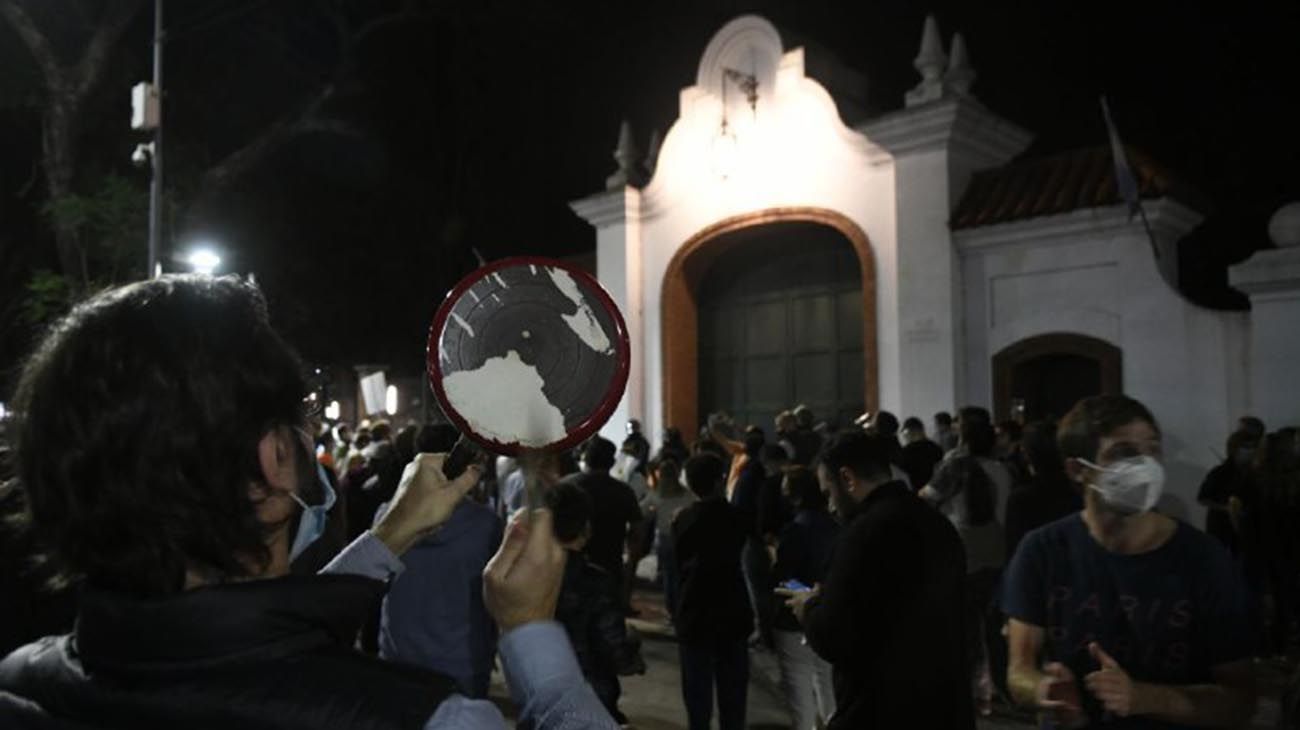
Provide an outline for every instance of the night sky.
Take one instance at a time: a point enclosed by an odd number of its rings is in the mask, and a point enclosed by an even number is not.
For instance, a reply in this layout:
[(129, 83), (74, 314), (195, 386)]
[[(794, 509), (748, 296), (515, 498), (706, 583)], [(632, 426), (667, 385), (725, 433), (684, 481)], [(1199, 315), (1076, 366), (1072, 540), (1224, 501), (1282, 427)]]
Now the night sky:
[[(399, 370), (419, 370), (427, 325), (444, 291), (475, 265), (471, 245), (489, 259), (520, 253), (567, 255), (591, 249), (595, 233), (568, 210), (566, 202), (602, 190), (621, 118), (630, 119), (643, 149), (651, 128), (666, 130), (676, 116), (678, 91), (691, 83), (706, 41), (724, 22), (743, 12), (759, 12), (783, 29), (813, 39), (867, 77), (869, 103), (877, 113), (897, 108), (918, 78), (912, 67), (926, 11), (935, 12), (945, 39), (963, 31), (979, 77), (973, 91), (989, 108), (1038, 134), (1029, 156), (1106, 141), (1096, 98), (1107, 93), (1124, 141), (1147, 152), (1209, 201), (1208, 221), (1193, 243), (1206, 269), (1207, 289), (1223, 283), (1222, 267), (1267, 244), (1264, 225), (1278, 204), (1300, 198), (1299, 4), (1132, 2), (1117, 4), (1058, 2), (919, 3), (896, 0), (779, 3), (365, 2), (230, 0), (171, 3), (166, 70), (169, 185), (178, 204), (168, 257), (201, 240), (216, 241), (232, 270), (256, 273), (288, 338), (313, 362), (386, 363)], [(0, 25), (0, 216), (0, 370), (9, 374), (34, 333), (15, 323), (11, 304), (31, 269), (55, 262), (39, 211), (43, 187), (29, 184), (39, 149), (39, 115), (29, 106), (31, 71), (14, 35)], [(129, 85), (149, 77), (151, 14), (146, 10), (125, 39), (83, 146), (83, 183), (111, 169), (147, 185), (147, 174), (130, 166)], [(231, 153), (264, 135), (273, 142), (230, 176), (215, 176)], [(326, 8), (343, 7), (344, 36)], [(425, 9), (414, 15), (383, 18), (408, 6)]]

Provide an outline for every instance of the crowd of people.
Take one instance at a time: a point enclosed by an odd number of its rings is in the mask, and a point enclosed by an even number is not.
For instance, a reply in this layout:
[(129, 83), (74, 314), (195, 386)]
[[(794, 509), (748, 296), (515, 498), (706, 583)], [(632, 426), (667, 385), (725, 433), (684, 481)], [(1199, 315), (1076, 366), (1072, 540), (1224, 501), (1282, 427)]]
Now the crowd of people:
[(1300, 647), (1300, 441), (1291, 427), (1269, 433), (1257, 419), (1243, 417), (1199, 494), (1210, 515), (1204, 532), (1159, 512), (1165, 480), (1159, 421), (1141, 402), (1119, 395), (1085, 398), (1057, 422), (997, 421), (981, 406), (921, 419), (876, 411), (841, 430), (820, 422), (806, 405), (779, 414), (772, 424), (740, 424), (714, 413), (690, 441), (670, 427), (653, 446), (633, 420), (620, 445), (596, 436), (571, 453), (472, 463), (461, 475), (443, 473), (460, 434), (443, 424), (321, 423), (294, 355), (269, 326), (260, 292), (238, 279), (177, 275), (92, 297), (56, 328), (25, 368), (17, 395), (13, 476), (0, 498), (25, 524), (23, 549), (46, 557), (47, 576), (78, 586), (62, 632), (17, 649), (0, 663), (0, 726), (502, 727), (504, 717), (486, 697), (498, 667), (523, 725), (538, 728), (618, 727), (622, 678), (647, 671), (638, 634), (629, 625), (639, 564), (652, 555), (678, 654), (683, 708), (690, 728), (744, 728), (753, 652), (771, 652), (795, 728), (970, 728), (1001, 703), (1029, 708), (1052, 727), (1235, 727), (1254, 712), (1256, 657), (1295, 657)]

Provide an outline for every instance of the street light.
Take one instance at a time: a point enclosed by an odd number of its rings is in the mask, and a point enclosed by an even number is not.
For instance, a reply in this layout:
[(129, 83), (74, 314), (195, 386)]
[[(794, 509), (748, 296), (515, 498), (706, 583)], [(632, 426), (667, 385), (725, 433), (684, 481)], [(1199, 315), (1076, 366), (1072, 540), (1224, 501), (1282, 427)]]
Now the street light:
[(196, 273), (207, 275), (211, 275), (221, 263), (221, 258), (209, 248), (200, 248), (192, 252), (189, 256), (187, 260), (190, 265)]

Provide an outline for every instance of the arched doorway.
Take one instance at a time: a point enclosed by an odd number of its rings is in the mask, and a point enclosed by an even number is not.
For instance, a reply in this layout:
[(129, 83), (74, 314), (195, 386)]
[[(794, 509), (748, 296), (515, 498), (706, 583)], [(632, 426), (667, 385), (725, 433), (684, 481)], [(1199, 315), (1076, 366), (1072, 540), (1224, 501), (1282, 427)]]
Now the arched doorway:
[(854, 222), (832, 211), (799, 208), (774, 210), (727, 220), (697, 234), (681, 248), (667, 269), (664, 286), (663, 316), (666, 423), (692, 435), (709, 409), (728, 410), (742, 423), (754, 423), (770, 430), (774, 414), (799, 402), (808, 404), (821, 418), (849, 418), (863, 411), (877, 408), (877, 376), (875, 280), (869, 242)]
[(1081, 398), (1099, 394), (1119, 394), (1122, 390), (1122, 355), (1120, 349), (1102, 340), (1078, 334), (1054, 333), (1028, 338), (1002, 349), (993, 358), (995, 413), (998, 419), (1015, 417), (1016, 406), (1022, 407), (1025, 421), (1060, 418)]

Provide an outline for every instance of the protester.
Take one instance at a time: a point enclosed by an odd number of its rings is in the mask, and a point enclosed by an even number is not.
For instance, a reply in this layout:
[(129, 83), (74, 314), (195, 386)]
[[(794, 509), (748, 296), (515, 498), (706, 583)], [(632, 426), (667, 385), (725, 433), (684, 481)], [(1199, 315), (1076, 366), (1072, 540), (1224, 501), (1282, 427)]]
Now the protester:
[(1198, 491), (1197, 501), (1207, 508), (1205, 532), (1220, 540), (1229, 551), (1235, 554), (1239, 552), (1237, 528), (1232, 524), (1231, 505), (1234, 497), (1240, 500), (1244, 497), (1245, 486), (1256, 451), (1260, 443), (1248, 430), (1238, 429), (1229, 436), (1226, 443), (1226, 457), (1207, 474)]
[(727, 413), (714, 413), (709, 416), (706, 425), (708, 438), (701, 446), (714, 443), (721, 448), (723, 461), (728, 465), (728, 474), (724, 494), (730, 500), (741, 477), (752, 458), (746, 448), (746, 438), (752, 433), (762, 434), (762, 430), (753, 426), (747, 427), (738, 438), (736, 425)]
[(953, 427), (953, 418), (947, 411), (940, 411), (934, 415), (935, 431), (935, 440), (945, 454), (957, 447), (958, 443), (958, 433)]
[(592, 503), (591, 535), (585, 547), (585, 553), (590, 560), (610, 574), (615, 598), (624, 609), (629, 608), (624, 605), (624, 548), (630, 527), (641, 524), (642, 514), (635, 496), (628, 485), (611, 477), (608, 473), (615, 463), (615, 448), (612, 442), (598, 436), (589, 441), (583, 452), (579, 473), (566, 477), (565, 481), (575, 483), (590, 496)]
[(1005, 474), (1005, 466), (990, 458), (994, 441), (994, 430), (986, 421), (976, 418), (962, 418), (960, 425), (961, 444), (965, 453), (948, 459), (937, 470), (931, 484), (921, 490), (920, 496), (937, 507), (942, 514), (949, 519), (960, 535), (966, 556), (966, 601), (968, 656), (972, 666), (971, 688), (977, 710), (982, 716), (991, 714), (994, 685), (990, 665), (988, 618), (1001, 571), (1006, 559), (1003, 528), (997, 518), (996, 509), (999, 487), (991, 475), (998, 468)]
[(793, 518), (793, 508), (786, 495), (784, 488), (785, 475), (790, 466), (790, 462), (787, 452), (782, 447), (768, 444), (762, 447), (760, 458), (765, 478), (759, 493), (757, 518), (759, 535), (765, 547), (775, 546), (777, 537)]
[(1264, 627), (1267, 632), (1265, 648), (1267, 654), (1280, 658), (1300, 656), (1300, 531), (1296, 530), (1300, 522), (1300, 445), (1295, 428), (1283, 428), (1266, 436), (1257, 454), (1245, 492), (1250, 495), (1248, 505), (1239, 509), (1247, 514), (1242, 518), (1247, 524), (1251, 568), (1259, 573), (1265, 599)]
[(995, 518), (1000, 526), (1005, 521), (1005, 503), (1014, 481), (1011, 473), (1003, 463), (994, 457), (995, 435), (988, 412), (982, 408), (968, 406), (960, 410), (958, 423), (959, 437), (958, 445), (936, 469), (929, 484), (920, 490), (921, 496), (939, 507), (959, 528), (968, 523), (963, 513), (965, 501), (953, 499), (964, 479), (973, 476), (969, 467), (977, 465), (990, 483), (995, 510)]
[(995, 439), (994, 456), (1003, 463), (1011, 475), (1012, 479), (1012, 485), (1021, 484), (1028, 480), (1028, 472), (1022, 444), (1023, 434), (1022, 425), (1019, 421), (1009, 419), (998, 422), (995, 426)]
[(650, 457), (650, 444), (641, 431), (641, 422), (636, 419), (630, 419), (626, 425), (626, 437), (621, 448), (637, 461), (639, 473), (644, 477)]
[(743, 443), (745, 464), (741, 471), (729, 500), (743, 524), (747, 534), (742, 553), (742, 569), (757, 632), (756, 640), (768, 648), (772, 647), (771, 604), (769, 593), (771, 564), (766, 544), (763, 539), (759, 517), (760, 500), (768, 475), (761, 458), (765, 443), (764, 434), (759, 429), (747, 432)]
[(629, 440), (624, 442), (615, 457), (615, 463), (610, 472), (611, 476), (632, 488), (634, 495), (639, 503), (644, 502), (648, 489), (648, 480), (646, 476), (648, 465), (644, 463), (641, 450), (635, 442)]
[(906, 419), (903, 425), (904, 444), (901, 455), (901, 467), (907, 475), (912, 486), (918, 489), (930, 483), (935, 467), (942, 461), (944, 453), (940, 446), (926, 436), (923, 422), (914, 416)]
[(921, 501), (903, 483), (891, 480), (887, 445), (879, 438), (855, 429), (834, 436), (823, 451), (816, 473), (843, 523), (825, 581), (819, 589), (791, 594), (789, 603), (816, 654), (833, 664), (836, 711), (827, 728), (974, 728), (965, 649), (964, 602), (965, 561), (960, 538), (951, 523)]
[(609, 713), (622, 725), (628, 720), (616, 707), (622, 691), (618, 676), (644, 673), (646, 668), (635, 643), (628, 638), (622, 610), (612, 597), (612, 576), (589, 560), (582, 551), (591, 534), (592, 501), (587, 493), (575, 484), (563, 482), (546, 491), (545, 502), (554, 517), (555, 534), (568, 555), (555, 619), (565, 627), (585, 677)]
[[(620, 448), (610, 473), (610, 477), (629, 485), (643, 513), (649, 494), (648, 466), (645, 462), (649, 452), (649, 444), (640, 433), (640, 423), (634, 420), (628, 423), (629, 435)], [(638, 566), (653, 548), (654, 524), (643, 514), (643, 518), (629, 528), (626, 543), (627, 559), (624, 564), (622, 584), (624, 597), (623, 604), (628, 610), (628, 615), (636, 615), (636, 610), (631, 608), (631, 597), (635, 583)]]
[(341, 476), (346, 469), (346, 461), (352, 446), (353, 434), (351, 426), (346, 422), (340, 421), (333, 429), (335, 439), (334, 460), (335, 469)]
[(722, 460), (708, 453), (689, 458), (685, 467), (688, 486), (700, 500), (682, 510), (673, 523), (676, 562), (681, 582), (681, 595), (674, 622), (679, 643), (682, 691), (690, 730), (709, 730), (716, 690), (720, 730), (740, 730), (745, 727), (746, 702), (749, 668), (746, 641), (753, 627), (752, 614), (741, 570), (741, 552), (748, 534), (747, 525), (723, 495), (727, 469)]
[(1039, 421), (1028, 425), (1024, 430), (1022, 440), (1029, 480), (1013, 489), (1007, 500), (1005, 532), (1005, 540), (1008, 557), (1014, 555), (1022, 539), (1032, 530), (1078, 512), (1082, 507), (1082, 499), (1067, 476), (1057, 443), (1057, 428), (1051, 421)]
[(1031, 532), (1022, 542), (1007, 573), (1004, 600), (1009, 626), (1010, 664), (1008, 683), (1015, 698), (1064, 726), (1149, 727), (1236, 727), (1250, 719), (1254, 704), (1251, 632), (1246, 589), (1239, 571), (1222, 545), (1201, 531), (1152, 510), (1164, 487), (1160, 430), (1154, 417), (1144, 405), (1122, 395), (1088, 397), (1076, 404), (1059, 425), (1057, 439), (1069, 478), (1084, 492), (1084, 510)]
[(869, 432), (880, 435), (889, 452), (891, 473), (892, 479), (902, 481), (911, 489), (915, 488), (903, 466), (903, 455), (902, 446), (898, 440), (899, 422), (896, 416), (890, 412), (881, 410), (873, 415), (865, 415), (859, 419), (859, 425)]
[[(353, 444), (359, 451), (349, 458), (349, 470), (345, 477), (346, 504), (349, 539), (354, 539), (371, 525), (379, 505), (391, 499), (403, 466), (393, 447), (391, 425), (383, 419), (371, 423), (368, 432), (368, 438), (363, 439), (359, 433)], [(359, 455), (360, 463), (356, 460)]]
[(808, 406), (801, 404), (793, 409), (792, 414), (796, 420), (796, 429), (790, 436), (795, 449), (795, 455), (791, 458), (795, 464), (803, 466), (811, 466), (822, 449), (823, 437), (816, 429), (816, 419), (814, 413)]
[(676, 616), (680, 583), (676, 563), (672, 523), (679, 512), (696, 500), (693, 494), (682, 486), (679, 463), (665, 458), (657, 464), (655, 471), (655, 487), (645, 505), (655, 524), (655, 535), (656, 555), (663, 587), (665, 607), (671, 620)]
[(787, 410), (779, 413), (774, 420), (776, 442), (787, 454), (789, 460), (793, 462), (796, 458), (800, 456), (796, 443), (797, 438), (798, 422), (792, 411)]
[[(795, 510), (794, 518), (780, 532), (777, 542), (776, 560), (772, 571), (773, 589), (794, 580), (810, 588), (819, 585), (825, 580), (839, 526), (827, 511), (827, 500), (813, 471), (803, 467), (795, 467), (783, 476), (783, 489)], [(788, 606), (778, 598), (774, 619), (774, 640), (780, 668), (782, 688), (790, 708), (795, 730), (813, 730), (825, 726), (835, 710), (831, 665), (809, 647), (798, 620)]]
[(337, 473), (334, 456), (336, 447), (334, 431), (327, 426), (323, 426), (318, 430), (315, 440), (315, 450), (316, 458), (331, 476), (331, 482), (337, 484)]
[(652, 460), (657, 463), (666, 460), (671, 460), (681, 465), (689, 458), (690, 452), (685, 443), (679, 429), (672, 427), (668, 427), (663, 431), (660, 448)]
[[(442, 476), (442, 456), (422, 455), (408, 466), (384, 518), (354, 541), (321, 576), (287, 576), (289, 563), (322, 529), (319, 506), (302, 501), (318, 476), (304, 433), (302, 365), (269, 325), (262, 294), (236, 277), (167, 276), (107, 291), (80, 304), (53, 329), (24, 368), (16, 398), (18, 475), (34, 529), (64, 572), (81, 580), (81, 601), (74, 633), (28, 645), (0, 662), (0, 727), (347, 727), (502, 728), (505, 722), (495, 704), (458, 695), (449, 679), (424, 669), (387, 663), (354, 653), (349, 643), (368, 605), (403, 568), (397, 556), (443, 525), (478, 475), (475, 469), (451, 483)], [(535, 727), (616, 727), (583, 679), (562, 628), (552, 621), (565, 555), (555, 538), (549, 511), (514, 523), (485, 573), (484, 603), (500, 629), (499, 655), (522, 723)]]

